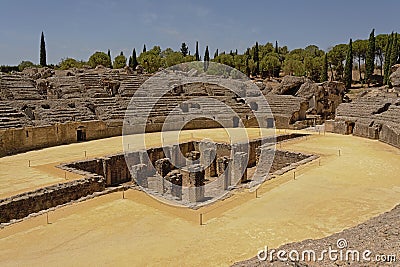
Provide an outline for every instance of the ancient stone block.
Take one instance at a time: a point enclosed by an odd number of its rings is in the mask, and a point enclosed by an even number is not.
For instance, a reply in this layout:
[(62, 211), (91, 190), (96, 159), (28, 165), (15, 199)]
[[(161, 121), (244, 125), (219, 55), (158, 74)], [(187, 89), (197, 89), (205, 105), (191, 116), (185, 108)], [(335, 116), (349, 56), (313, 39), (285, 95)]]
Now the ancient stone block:
[(219, 177), (219, 179), (223, 179), (223, 189), (225, 190), (229, 189), (228, 188), (231, 184), (231, 176), (230, 165), (231, 159), (227, 157), (224, 156), (217, 159), (217, 174)]
[(132, 166), (131, 170), (132, 176), (132, 180), (133, 180), (139, 185), (145, 188), (149, 187), (148, 186), (148, 182), (147, 178), (148, 178), (146, 170), (147, 166), (144, 164), (139, 164)]
[(231, 185), (235, 185), (240, 182), (244, 182), (247, 181), (247, 153), (243, 152), (236, 152), (233, 157), (233, 173), (231, 183)]

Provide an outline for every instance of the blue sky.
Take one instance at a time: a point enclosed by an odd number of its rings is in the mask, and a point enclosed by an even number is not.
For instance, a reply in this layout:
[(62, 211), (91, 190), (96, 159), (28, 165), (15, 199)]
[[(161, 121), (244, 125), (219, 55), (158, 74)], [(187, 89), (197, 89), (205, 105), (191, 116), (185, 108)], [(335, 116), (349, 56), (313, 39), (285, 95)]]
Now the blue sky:
[(48, 63), (58, 63), (62, 58), (71, 57), (85, 61), (93, 52), (111, 50), (113, 57), (122, 51), (128, 56), (134, 47), (141, 52), (144, 42), (148, 49), (155, 45), (160, 45), (162, 49), (169, 47), (178, 50), (182, 42), (186, 42), (193, 54), (196, 40), (198, 40), (202, 52), (208, 44), (212, 55), (217, 48), (222, 52), (237, 49), (241, 52), (256, 42), (262, 43), (278, 41), (280, 45), (286, 45), (292, 49), (314, 44), (325, 50), (338, 43), (347, 43), (349, 39), (366, 39), (373, 27), (378, 33), (400, 32), (400, 23), (398, 17), (400, 6), (400, 0), (365, 1), (334, 0), (326, 1), (321, 0), (251, 1), (238, 0), (222, 1), (177, 1), (136, 1), (112, 0), (50, 1), (46, 0), (28, 1), (20, 1), (3, 1), (0, 10), (0, 65), (17, 65), (23, 60), (29, 60), (35, 63), (39, 62), (39, 43), (41, 30), (45, 33)]

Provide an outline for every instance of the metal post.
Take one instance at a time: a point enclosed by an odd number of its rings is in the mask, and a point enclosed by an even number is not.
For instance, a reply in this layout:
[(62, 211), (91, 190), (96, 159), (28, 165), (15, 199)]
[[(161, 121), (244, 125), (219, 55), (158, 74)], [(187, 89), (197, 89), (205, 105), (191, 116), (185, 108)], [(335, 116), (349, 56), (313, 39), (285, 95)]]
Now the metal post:
[(200, 213), (200, 225), (203, 225), (203, 215), (204, 214)]
[(85, 159), (87, 156), (87, 151), (85, 149), (84, 153)]
[(294, 180), (296, 180), (296, 174), (295, 170), (293, 174)]
[(46, 213), (46, 221), (48, 225), (49, 223), (49, 219), (48, 210)]
[(28, 160), (28, 167), (31, 167), (31, 162), (32, 161)]
[(125, 199), (125, 193), (124, 195), (125, 189), (126, 188), (123, 188), (122, 193), (123, 199)]
[(341, 156), (341, 150), (339, 148), (338, 154), (339, 152), (339, 156)]
[(65, 170), (64, 175), (65, 180), (67, 180), (67, 172)]

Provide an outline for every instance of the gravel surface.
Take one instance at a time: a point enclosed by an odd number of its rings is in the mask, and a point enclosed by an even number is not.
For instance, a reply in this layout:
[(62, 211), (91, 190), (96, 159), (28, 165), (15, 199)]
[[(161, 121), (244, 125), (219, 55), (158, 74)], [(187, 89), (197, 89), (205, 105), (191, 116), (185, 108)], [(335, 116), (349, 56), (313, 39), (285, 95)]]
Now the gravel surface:
[[(239, 262), (232, 266), (271, 266), (275, 267), (284, 266), (325, 266), (323, 267), (338, 266), (400, 266), (400, 204), (390, 211), (373, 218), (361, 224), (324, 238), (315, 240), (306, 240), (295, 243), (286, 244), (276, 249), (276, 251), (283, 250), (287, 253), (293, 250), (299, 251), (300, 257), (300, 261), (292, 261), (278, 260), (275, 253), (272, 262), (269, 257), (264, 261), (260, 261), (257, 256), (245, 261)], [(301, 261), (301, 255), (304, 250), (313, 250), (316, 254), (316, 261)], [(318, 260), (323, 250), (329, 250), (329, 246), (333, 250), (337, 250), (338, 252), (332, 252), (332, 261), (327, 252), (323, 260)], [(363, 253), (367, 250), (371, 251), (371, 255), (363, 260)], [(353, 251), (358, 251), (360, 260), (357, 260), (357, 253)], [(344, 241), (348, 244), (342, 249), (338, 249), (344, 246)], [(339, 256), (341, 250), (343, 257)], [(297, 257), (294, 252), (292, 257)], [(382, 260), (386, 256), (387, 261)], [(375, 257), (381, 257), (380, 261)], [(289, 257), (287, 254), (282, 257)], [(273, 250), (269, 249), (269, 253)], [(354, 260), (352, 255), (355, 255)], [(346, 254), (348, 255), (347, 261)]]

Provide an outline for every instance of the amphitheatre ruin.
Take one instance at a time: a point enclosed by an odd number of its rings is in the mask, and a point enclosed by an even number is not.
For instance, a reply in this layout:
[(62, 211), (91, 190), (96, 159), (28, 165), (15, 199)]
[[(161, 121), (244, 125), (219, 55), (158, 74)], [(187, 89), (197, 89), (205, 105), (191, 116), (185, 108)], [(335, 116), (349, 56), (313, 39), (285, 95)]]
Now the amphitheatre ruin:
[[(350, 95), (343, 83), (334, 81), (316, 83), (304, 77), (286, 76), (276, 79), (253, 79), (238, 85), (234, 77), (207, 76), (194, 69), (184, 71), (170, 70), (176, 79), (146, 73), (140, 68), (111, 69), (101, 66), (91, 69), (54, 70), (49, 68), (28, 68), (21, 72), (0, 74), (0, 249), (0, 265), (99, 265), (165, 265), (202, 266), (209, 261), (212, 265), (265, 266), (283, 266), (276, 262), (259, 262), (255, 256), (261, 248), (310, 248), (334, 245), (339, 238), (345, 238), (351, 247), (388, 255), (400, 252), (398, 243), (400, 191), (400, 70), (396, 64), (391, 79), (393, 88), (372, 87)], [(305, 264), (297, 266), (340, 266), (346, 263), (337, 261), (320, 265)], [(264, 98), (266, 105), (257, 101)]]

